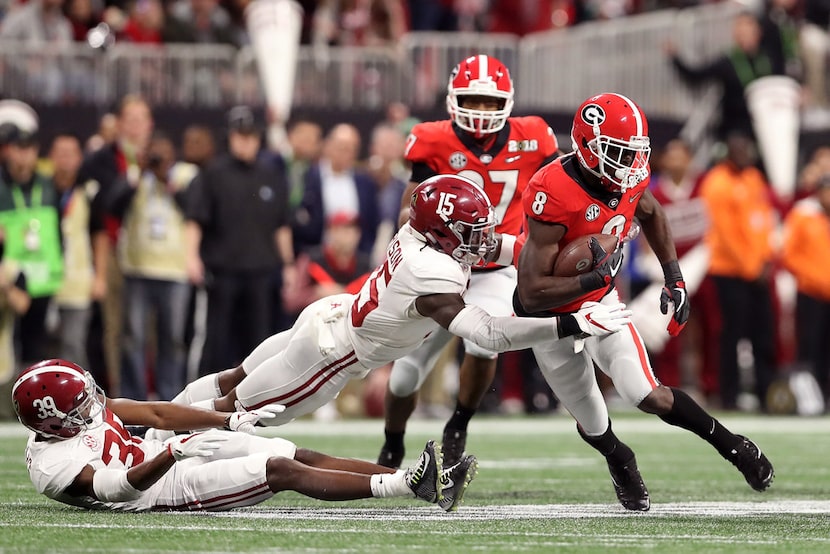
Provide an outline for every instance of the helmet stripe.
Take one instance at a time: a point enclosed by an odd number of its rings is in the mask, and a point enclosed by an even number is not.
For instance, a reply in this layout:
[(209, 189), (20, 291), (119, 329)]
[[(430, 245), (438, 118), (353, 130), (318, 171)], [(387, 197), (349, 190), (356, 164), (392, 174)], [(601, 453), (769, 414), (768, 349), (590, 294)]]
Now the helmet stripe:
[(17, 380), (12, 389), (12, 396), (19, 386), (33, 377), (46, 373), (50, 373), (56, 371), (69, 372), (65, 366), (53, 365), (55, 366), (47, 366), (35, 369), (30, 371)]
[(614, 93), (617, 96), (625, 101), (631, 106), (634, 117), (636, 122), (637, 128), (637, 136), (643, 136), (643, 124), (640, 112), (638, 106), (631, 100), (622, 94)]
[(57, 368), (64, 369), (60, 366), (46, 366), (48, 367), (39, 368), (31, 371), (17, 380), (12, 389), (12, 395), (16, 391), (19, 386), (31, 378), (44, 373), (49, 373), (53, 371)]
[(488, 75), (489, 71), (488, 64), (488, 59), (487, 55), (481, 54), (483, 55), (479, 55), (479, 73), (478, 78), (482, 80), (486, 79)]

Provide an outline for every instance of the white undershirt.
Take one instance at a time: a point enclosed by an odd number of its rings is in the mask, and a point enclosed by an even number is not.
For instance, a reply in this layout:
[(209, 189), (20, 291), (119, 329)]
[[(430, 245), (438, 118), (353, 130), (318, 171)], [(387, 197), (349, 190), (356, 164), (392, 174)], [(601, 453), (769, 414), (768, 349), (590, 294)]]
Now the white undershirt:
[(340, 173), (333, 173), (329, 161), (323, 160), (320, 163), (324, 214), (326, 218), (342, 212), (359, 215), (359, 204), (356, 184), (352, 170)]

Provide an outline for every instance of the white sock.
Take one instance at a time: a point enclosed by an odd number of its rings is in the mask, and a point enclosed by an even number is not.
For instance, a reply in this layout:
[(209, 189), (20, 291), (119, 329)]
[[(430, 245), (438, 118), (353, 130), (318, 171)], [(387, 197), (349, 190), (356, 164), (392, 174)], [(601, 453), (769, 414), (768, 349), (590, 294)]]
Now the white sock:
[(222, 397), (218, 382), (218, 373), (201, 377), (186, 386), (184, 390), (171, 400), (175, 403), (189, 405), (200, 401)]
[(398, 470), (393, 474), (388, 473), (380, 474), (373, 474), (370, 478), (370, 484), (373, 497), (382, 498), (408, 496), (412, 496), (413, 492), (405, 482), (405, 470)]

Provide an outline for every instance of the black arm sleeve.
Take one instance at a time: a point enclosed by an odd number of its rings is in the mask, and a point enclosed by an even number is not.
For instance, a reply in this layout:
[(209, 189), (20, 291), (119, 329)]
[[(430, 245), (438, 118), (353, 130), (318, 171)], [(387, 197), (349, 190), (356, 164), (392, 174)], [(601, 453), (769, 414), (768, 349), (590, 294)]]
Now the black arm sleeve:
[(412, 166), (412, 171), (411, 176), (409, 180), (414, 182), (419, 183), (437, 174), (438, 173), (425, 163), (421, 162), (415, 162)]

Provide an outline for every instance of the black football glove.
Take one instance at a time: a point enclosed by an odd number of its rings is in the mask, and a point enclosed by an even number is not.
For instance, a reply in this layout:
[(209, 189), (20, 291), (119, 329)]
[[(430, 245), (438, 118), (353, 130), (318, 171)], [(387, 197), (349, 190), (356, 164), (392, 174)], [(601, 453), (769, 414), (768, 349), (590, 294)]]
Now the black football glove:
[(594, 269), (590, 272), (582, 275), (580, 278), (580, 283), (583, 291), (587, 292), (609, 286), (621, 269), (623, 260), (623, 252), (619, 242), (617, 248), (609, 254), (600, 244), (596, 238), (590, 238), (589, 247), (593, 256), (593, 265)]
[(661, 292), (660, 303), (661, 311), (664, 315), (668, 313), (669, 303), (673, 305), (672, 317), (667, 327), (668, 333), (672, 336), (677, 336), (685, 326), (689, 317), (690, 311), (690, 307), (686, 288), (679, 265), (677, 261), (673, 261), (663, 265), (665, 284)]

